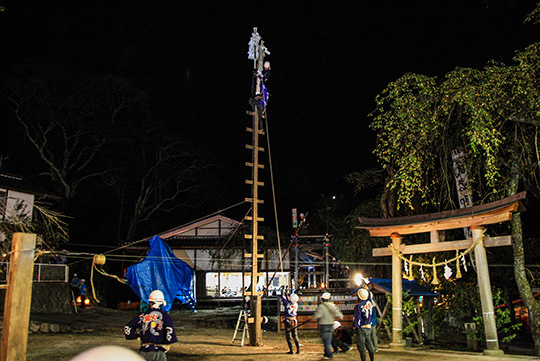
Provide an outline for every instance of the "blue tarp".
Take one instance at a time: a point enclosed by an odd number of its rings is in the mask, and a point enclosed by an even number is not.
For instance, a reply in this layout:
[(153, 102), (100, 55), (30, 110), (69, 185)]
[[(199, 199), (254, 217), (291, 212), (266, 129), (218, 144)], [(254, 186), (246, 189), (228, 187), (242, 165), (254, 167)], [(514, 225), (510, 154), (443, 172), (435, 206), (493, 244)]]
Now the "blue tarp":
[[(419, 284), (415, 281), (411, 281), (403, 279), (402, 282), (402, 288), (404, 295), (405, 293), (409, 296), (432, 296), (436, 297), (441, 296), (437, 293), (433, 292), (427, 288)], [(369, 281), (391, 292), (392, 290), (392, 279), (386, 279), (370, 278)], [(353, 293), (357, 291), (357, 288)]]
[(187, 264), (175, 256), (168, 245), (161, 240), (158, 236), (154, 236), (150, 241), (150, 249), (145, 259), (141, 262), (127, 269), (126, 277), (129, 285), (133, 290), (143, 301), (148, 303), (149, 294), (154, 290), (159, 290), (163, 292), (167, 305), (162, 308), (169, 312), (175, 298), (179, 299), (183, 303), (187, 303), (189, 307), (193, 309), (196, 303), (195, 292), (195, 273)]

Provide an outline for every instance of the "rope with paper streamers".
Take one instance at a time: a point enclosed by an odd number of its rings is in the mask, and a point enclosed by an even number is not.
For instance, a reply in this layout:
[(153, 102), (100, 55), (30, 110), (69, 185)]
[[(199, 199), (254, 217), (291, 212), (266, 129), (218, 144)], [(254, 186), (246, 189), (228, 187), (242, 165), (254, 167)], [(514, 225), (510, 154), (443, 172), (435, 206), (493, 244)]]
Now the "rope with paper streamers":
[(106, 263), (106, 259), (105, 255), (101, 254), (98, 254), (93, 256), (93, 260), (91, 270), (91, 275), (90, 279), (92, 287), (92, 293), (95, 300), (99, 303), (100, 301), (97, 297), (95, 292), (95, 288), (93, 282), (94, 269), (101, 274), (108, 277), (114, 278), (118, 281), (123, 284), (127, 284), (127, 280), (119, 277), (115, 275), (108, 274), (108, 273), (98, 266), (102, 266)]
[(408, 262), (410, 265), (410, 269), (408, 279), (410, 280), (414, 280), (412, 269), (412, 266), (415, 265), (422, 267), (432, 267), (434, 276), (433, 279), (432, 284), (436, 285), (440, 283), (437, 276), (436, 267), (446, 265), (452, 262), (456, 261), (457, 269), (456, 278), (461, 278), (461, 272), (459, 266), (459, 260), (474, 249), (474, 248), (480, 241), (484, 239), (485, 235), (485, 229), (484, 229), (481, 236), (475, 241), (471, 244), (472, 245), (460, 254), (456, 249), (456, 257), (446, 261), (435, 263), (435, 256), (431, 264), (427, 263), (419, 262), (412, 260), (412, 254), (408, 260), (400, 250), (396, 249), (391, 243), (389, 246), (393, 253), (405, 262)]

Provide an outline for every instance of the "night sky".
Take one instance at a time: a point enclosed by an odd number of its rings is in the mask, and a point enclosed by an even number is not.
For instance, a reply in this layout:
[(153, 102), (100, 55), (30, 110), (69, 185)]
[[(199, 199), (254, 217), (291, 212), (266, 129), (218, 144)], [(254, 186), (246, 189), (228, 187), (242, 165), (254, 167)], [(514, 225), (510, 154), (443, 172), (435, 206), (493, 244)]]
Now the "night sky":
[[(0, 0), (6, 9), (0, 16), (2, 43), (0, 73), (4, 78), (15, 64), (30, 57), (54, 59), (76, 69), (118, 74), (131, 80), (152, 98), (155, 116), (177, 123), (179, 137), (191, 139), (202, 151), (210, 153), (231, 172), (220, 187), (230, 194), (227, 201), (214, 205), (215, 209), (236, 203), (249, 194), (244, 182), (248, 175), (243, 163), (251, 158), (244, 146), (250, 139), (245, 127), (250, 125), (249, 104), (252, 63), (247, 57), (248, 44), (253, 27), (257, 28), (271, 54), (272, 73), (267, 86), (271, 94), (267, 109), (278, 210), (287, 219), (293, 206), (304, 212), (323, 194), (351, 194), (351, 188), (342, 180), (346, 174), (378, 165), (371, 153), (375, 143), (375, 134), (369, 130), (369, 113), (375, 108), (374, 98), (390, 82), (407, 72), (441, 76), (457, 67), (481, 67), (492, 58), (509, 63), (515, 52), (540, 39), (539, 27), (522, 23), (537, 1), (414, 1), (379, 1), (339, 2), (315, 2), (291, 1), (289, 5), (275, 6), (271, 2), (195, 1), (166, 0), (156, 1), (14, 1)], [(24, 172), (11, 164), (11, 173)], [(264, 206), (271, 209), (271, 198), (267, 198)]]

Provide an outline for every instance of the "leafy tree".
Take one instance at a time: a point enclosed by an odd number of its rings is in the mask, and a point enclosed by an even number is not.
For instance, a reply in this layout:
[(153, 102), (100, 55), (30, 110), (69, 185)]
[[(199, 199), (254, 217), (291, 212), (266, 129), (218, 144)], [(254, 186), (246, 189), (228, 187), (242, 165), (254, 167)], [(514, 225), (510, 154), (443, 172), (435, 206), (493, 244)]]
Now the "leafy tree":
[(529, 22), (536, 24), (540, 23), (540, 1), (538, 1), (536, 6), (527, 16), (524, 22), (526, 23)]
[[(517, 335), (521, 324), (512, 319), (510, 307), (504, 306), (504, 301), (502, 298), (502, 291), (499, 289), (493, 289), (493, 299), (495, 307), (495, 318), (499, 337), (502, 343), (510, 343)], [(484, 333), (484, 322), (481, 308), (475, 309), (476, 314), (473, 318), (477, 325), (477, 329), (481, 335)], [(480, 340), (486, 339), (483, 336)]]
[[(524, 188), (536, 195), (540, 189), (538, 181), (540, 160), (538, 144), (538, 127), (540, 123), (540, 44), (534, 44), (516, 54), (513, 65), (491, 62), (483, 69), (458, 68), (448, 74), (441, 80), (423, 75), (407, 74), (393, 82), (376, 98), (377, 106), (372, 114), (373, 120), (371, 126), (378, 134), (375, 152), (387, 174), (386, 192), (391, 192), (396, 200), (396, 208), (404, 212), (414, 212), (454, 208), (458, 208), (452, 165), (452, 151), (457, 150), (467, 153), (467, 167), (474, 199), (482, 203), (513, 195)], [(540, 303), (535, 300), (525, 272), (525, 255), (520, 213), (515, 213), (511, 222), (513, 241), (515, 276), (521, 298), (530, 311), (536, 351), (540, 355)]]

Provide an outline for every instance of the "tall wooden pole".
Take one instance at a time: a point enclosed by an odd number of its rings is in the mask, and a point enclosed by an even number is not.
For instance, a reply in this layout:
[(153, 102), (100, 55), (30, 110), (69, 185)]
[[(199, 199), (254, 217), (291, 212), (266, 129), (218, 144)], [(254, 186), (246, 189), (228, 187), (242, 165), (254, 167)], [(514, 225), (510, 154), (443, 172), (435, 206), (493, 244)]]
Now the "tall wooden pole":
[(20, 233), (15, 233), (13, 237), (9, 267), (8, 282), (5, 298), (4, 313), (2, 335), (2, 342), (0, 350), (0, 361), (25, 361), (28, 337), (28, 329), (30, 317), (32, 286), (34, 263), (34, 255), (36, 239), (36, 234)]
[[(252, 133), (252, 144), (246, 147), (252, 150), (252, 161), (245, 164), (251, 168), (251, 179), (245, 181), (251, 185), (251, 197), (245, 199), (252, 204), (252, 209), (251, 216), (246, 217), (248, 221), (251, 221), (251, 234), (245, 234), (245, 238), (252, 240), (252, 250), (251, 254), (246, 254), (245, 258), (251, 258), (251, 298), (250, 303), (251, 316), (248, 320), (250, 327), (249, 337), (251, 346), (263, 346), (261, 323), (262, 322), (261, 309), (262, 298), (263, 292), (257, 291), (258, 278), (263, 275), (258, 271), (258, 259), (264, 257), (264, 254), (258, 254), (258, 241), (263, 239), (263, 236), (258, 234), (258, 224), (264, 220), (259, 215), (259, 204), (264, 203), (259, 198), (259, 187), (264, 185), (259, 179), (259, 174), (258, 170), (264, 168), (264, 165), (259, 163), (259, 153), (265, 150), (259, 146), (259, 136), (265, 133), (260, 127), (263, 115), (258, 106), (254, 106), (253, 112), (250, 112), (252, 116), (252, 128), (248, 128), (247, 131)], [(255, 27), (250, 44), (249, 58), (254, 59), (255, 68), (262, 73), (265, 53), (268, 53), (261, 38), (257, 32)], [(261, 80), (257, 74), (256, 95), (261, 89)]]
[[(397, 254), (393, 253), (392, 256), (392, 341), (390, 344), (390, 348), (403, 348), (405, 345), (402, 334), (402, 267), (401, 260)], [(391, 236), (392, 244), (394, 248), (399, 250), (400, 248), (402, 238), (400, 234), (394, 232)]]
[[(483, 351), (486, 356), (499, 356), (505, 354), (499, 348), (496, 323), (491, 288), (487, 257), (484, 245), (481, 239), (476, 245), (474, 249), (476, 264), (478, 284), (480, 294), (485, 331), (486, 341), (486, 350)], [(482, 237), (482, 227), (472, 226), (471, 229), (472, 230), (473, 242), (475, 242)]]
[(264, 237), (258, 234), (258, 226), (259, 222), (264, 220), (258, 214), (259, 204), (263, 202), (259, 199), (258, 188), (264, 184), (259, 181), (259, 168), (264, 168), (263, 164), (259, 164), (259, 151), (263, 150), (259, 146), (259, 134), (262, 133), (259, 127), (259, 115), (257, 109), (253, 113), (253, 125), (252, 132), (253, 134), (252, 161), (245, 164), (251, 167), (252, 179), (247, 181), (251, 186), (251, 198), (246, 198), (247, 201), (252, 203), (252, 210), (251, 215), (246, 218), (251, 221), (251, 233), (244, 236), (252, 241), (252, 254), (245, 254), (246, 258), (251, 258), (251, 303), (250, 307), (252, 316), (250, 319), (250, 346), (262, 346), (261, 311), (262, 292), (257, 290), (258, 278), (263, 275), (258, 272), (258, 259), (265, 255), (258, 253), (258, 240)]

